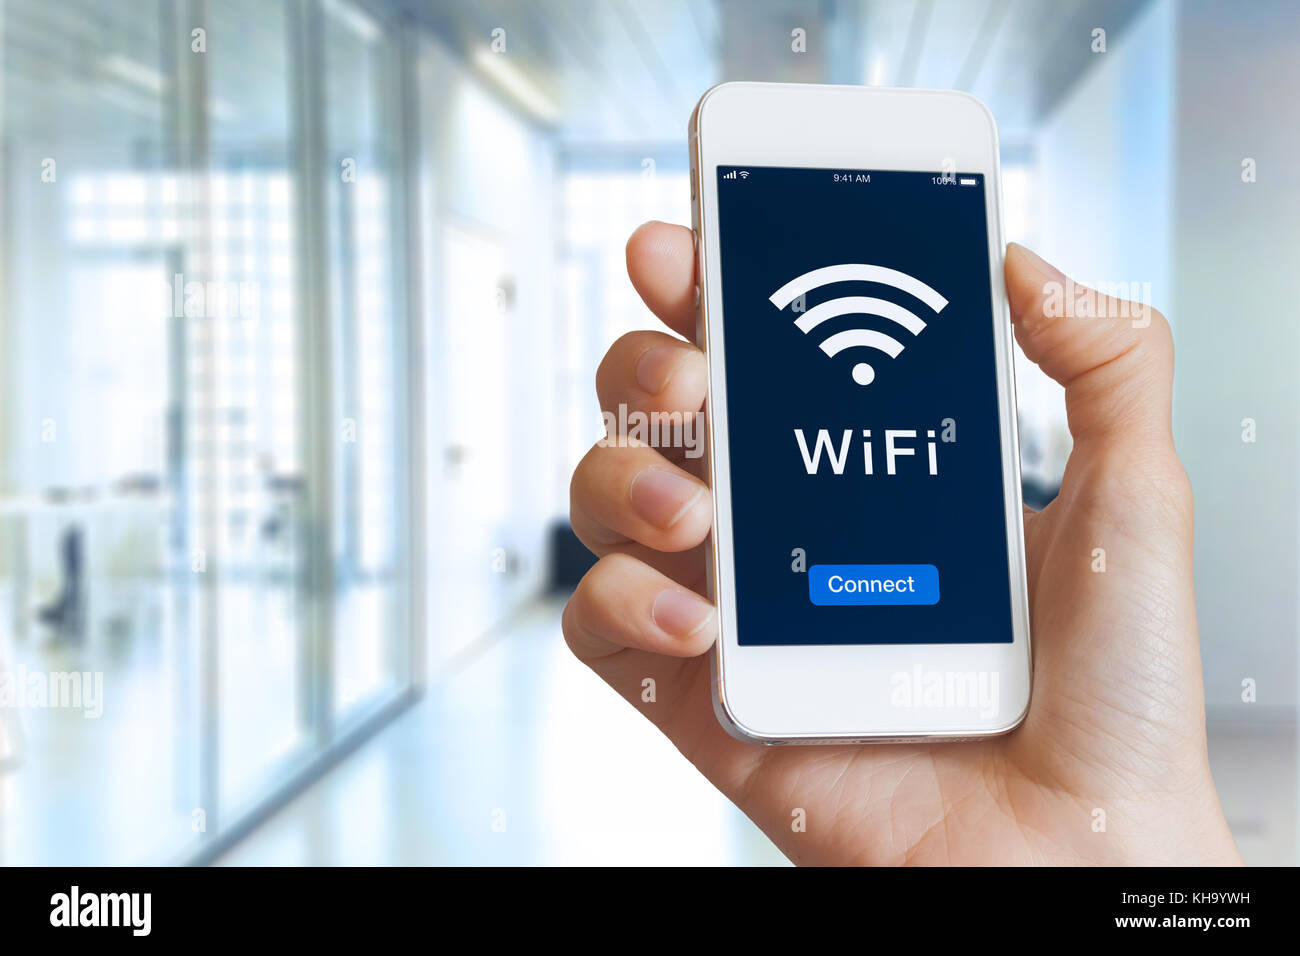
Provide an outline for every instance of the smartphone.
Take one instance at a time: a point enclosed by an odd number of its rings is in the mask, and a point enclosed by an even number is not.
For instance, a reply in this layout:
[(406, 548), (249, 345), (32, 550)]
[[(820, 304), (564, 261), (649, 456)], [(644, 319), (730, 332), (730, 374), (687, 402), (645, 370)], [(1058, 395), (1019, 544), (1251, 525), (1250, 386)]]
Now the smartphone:
[(708, 583), (720, 613), (712, 679), (716, 715), (733, 736), (770, 745), (958, 740), (1007, 733), (1024, 719), (1031, 691), (1030, 643), (1011, 329), (1005, 297), (998, 140), (993, 116), (979, 100), (956, 91), (726, 82), (703, 95), (690, 121), (690, 170), (700, 307), (698, 337), (708, 361), (708, 464), (715, 508)]

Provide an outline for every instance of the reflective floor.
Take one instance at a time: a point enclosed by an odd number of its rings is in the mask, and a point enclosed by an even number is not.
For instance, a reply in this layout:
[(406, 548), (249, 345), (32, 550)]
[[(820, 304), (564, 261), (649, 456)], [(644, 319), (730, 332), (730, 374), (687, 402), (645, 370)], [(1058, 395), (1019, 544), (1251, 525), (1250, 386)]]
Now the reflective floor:
[(568, 653), (558, 629), (559, 603), (533, 605), (511, 630), (465, 663), (461, 670), (266, 823), (219, 862), (232, 865), (365, 864), (783, 864), (785, 859), (758, 830), (707, 783), (655, 729)]
[(1245, 862), (1251, 865), (1296, 866), (1300, 861), (1300, 834), (1297, 830), (1295, 810), (1297, 803), (1297, 741), (1294, 729), (1217, 731), (1212, 728), (1209, 735), (1209, 752), (1216, 785), (1228, 823)]
[[(136, 587), (105, 587), (116, 608), (92, 604), (95, 625), (75, 641), (34, 624), (19, 635), (0, 625), (0, 671), (12, 693), (27, 688), (24, 706), (0, 709), (0, 865), (122, 865), (183, 861), (198, 847), (200, 832), (215, 833), (219, 819), (230, 821), (253, 808), (261, 796), (284, 784), (309, 755), (310, 733), (300, 719), (301, 705), (295, 694), (295, 625), (286, 588), (230, 585), (218, 590), (223, 633), (217, 670), (227, 684), (209, 744), (218, 788), (210, 805), (201, 797), (202, 741), (195, 644), (177, 624), (176, 592), (145, 582)], [(394, 692), (381, 665), (387, 647), (382, 586), (356, 587), (340, 593), (337, 616), (346, 632), (337, 647), (342, 674), (334, 708), (339, 727), (345, 728)], [(65, 679), (75, 681), (86, 700), (56, 705), (55, 689)], [(10, 610), (14, 597), (0, 588), (0, 607)], [(32, 681), (47, 687), (48, 700), (34, 697)]]
[[(559, 603), (535, 604), (505, 635), (483, 648), (422, 701), (278, 813), (219, 861), (225, 865), (554, 864), (783, 864), (785, 859), (756, 828), (721, 796), (650, 725), (569, 655), (558, 629)], [(1289, 811), (1295, 804), (1295, 741), (1291, 735), (1242, 731), (1212, 735), (1211, 755), (1225, 810), (1248, 863), (1296, 864), (1296, 836)]]

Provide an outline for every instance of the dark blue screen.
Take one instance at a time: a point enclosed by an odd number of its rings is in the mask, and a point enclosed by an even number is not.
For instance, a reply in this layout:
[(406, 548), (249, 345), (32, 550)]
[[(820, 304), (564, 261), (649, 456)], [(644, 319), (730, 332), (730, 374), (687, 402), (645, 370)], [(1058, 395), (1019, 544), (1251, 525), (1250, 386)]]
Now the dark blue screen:
[(984, 184), (980, 174), (719, 166), (717, 175), (738, 640), (743, 645), (1008, 642), (1012, 640), (1008, 562)]

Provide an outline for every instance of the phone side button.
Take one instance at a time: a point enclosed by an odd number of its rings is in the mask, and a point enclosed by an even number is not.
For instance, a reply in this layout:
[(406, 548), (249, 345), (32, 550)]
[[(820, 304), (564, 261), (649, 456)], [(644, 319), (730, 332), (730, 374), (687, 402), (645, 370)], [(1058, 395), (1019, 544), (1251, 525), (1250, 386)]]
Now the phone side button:
[(692, 226), (692, 232), (696, 280), (694, 284), (694, 304), (696, 312), (695, 342), (702, 347), (704, 343), (703, 330), (702, 293), (698, 279), (702, 273), (701, 246), (698, 226)]

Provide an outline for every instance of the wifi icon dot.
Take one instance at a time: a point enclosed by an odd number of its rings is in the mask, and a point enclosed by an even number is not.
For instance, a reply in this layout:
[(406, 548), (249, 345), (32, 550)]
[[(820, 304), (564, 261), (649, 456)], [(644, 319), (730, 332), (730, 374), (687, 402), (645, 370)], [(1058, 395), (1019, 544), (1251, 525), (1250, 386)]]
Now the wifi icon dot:
[[(838, 282), (859, 281), (886, 285), (906, 293), (921, 301), (936, 314), (942, 312), (949, 302), (933, 288), (909, 274), (882, 266), (863, 264), (840, 264), (812, 270), (791, 280), (768, 298), (778, 309), (783, 310), (800, 296), (823, 286)], [(843, 296), (817, 305), (795, 319), (795, 324), (805, 335), (828, 320), (851, 314), (873, 315), (890, 320), (917, 337), (926, 327), (925, 321), (908, 309), (887, 300), (864, 296)], [(892, 336), (869, 328), (851, 328), (829, 335), (820, 345), (821, 351), (832, 357), (849, 348), (872, 348), (894, 359), (904, 350), (904, 344)], [(853, 365), (852, 379), (862, 387), (875, 381), (876, 371), (870, 363), (863, 361)]]

